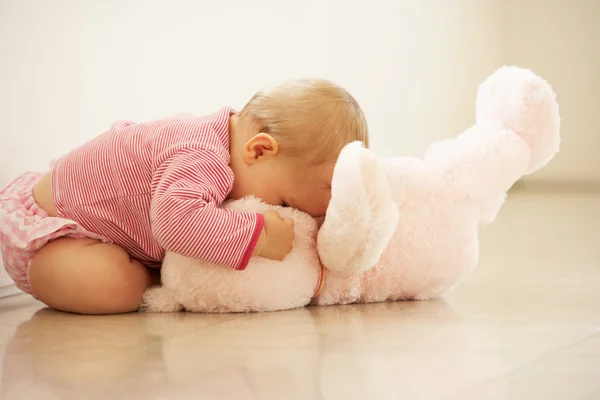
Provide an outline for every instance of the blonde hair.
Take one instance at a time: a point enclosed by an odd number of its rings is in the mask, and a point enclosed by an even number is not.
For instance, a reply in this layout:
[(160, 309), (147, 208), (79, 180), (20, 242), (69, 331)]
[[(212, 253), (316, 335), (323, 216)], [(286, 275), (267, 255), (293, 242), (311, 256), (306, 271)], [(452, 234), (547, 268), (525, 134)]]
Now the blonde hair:
[(257, 131), (270, 134), (278, 142), (281, 153), (295, 158), (301, 158), (316, 165), (335, 160), (345, 145), (354, 141), (362, 141), (367, 148), (369, 144), (367, 121), (361, 108), (352, 95), (343, 88), (323, 79), (299, 79), (285, 82), (279, 85), (261, 91), (254, 95), (239, 114), (240, 121), (256, 124)]

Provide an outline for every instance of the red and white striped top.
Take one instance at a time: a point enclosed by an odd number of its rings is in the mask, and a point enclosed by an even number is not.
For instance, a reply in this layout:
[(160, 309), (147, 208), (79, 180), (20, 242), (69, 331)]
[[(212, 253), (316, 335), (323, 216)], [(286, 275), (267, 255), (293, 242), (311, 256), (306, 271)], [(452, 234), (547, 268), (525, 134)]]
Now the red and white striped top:
[(235, 112), (230, 108), (224, 108), (214, 114), (202, 116), (183, 115), (145, 123), (122, 121), (114, 123), (108, 131), (64, 156), (54, 166), (52, 178), (53, 200), (59, 216), (76, 221), (89, 231), (106, 237), (127, 250), (132, 257), (147, 265), (154, 265), (162, 262), (166, 250), (172, 252), (241, 270), (246, 268), (264, 224), (264, 217), (260, 214), (238, 212), (219, 207), (232, 189), (234, 175), (229, 166), (229, 118)]

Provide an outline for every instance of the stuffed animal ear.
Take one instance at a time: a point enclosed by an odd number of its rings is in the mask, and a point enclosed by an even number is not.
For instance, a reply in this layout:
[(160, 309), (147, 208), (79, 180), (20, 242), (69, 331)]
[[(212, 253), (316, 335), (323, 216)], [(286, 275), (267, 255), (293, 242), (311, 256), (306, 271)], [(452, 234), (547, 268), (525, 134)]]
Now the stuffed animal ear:
[(369, 150), (365, 149), (359, 141), (348, 145), (342, 150), (335, 167), (332, 185), (332, 197), (324, 222), (319, 231), (317, 245), (318, 252), (325, 267), (339, 272), (356, 273), (367, 270), (374, 266), (382, 254), (393, 234), (398, 222), (398, 208), (393, 200), (387, 179), (377, 156)]

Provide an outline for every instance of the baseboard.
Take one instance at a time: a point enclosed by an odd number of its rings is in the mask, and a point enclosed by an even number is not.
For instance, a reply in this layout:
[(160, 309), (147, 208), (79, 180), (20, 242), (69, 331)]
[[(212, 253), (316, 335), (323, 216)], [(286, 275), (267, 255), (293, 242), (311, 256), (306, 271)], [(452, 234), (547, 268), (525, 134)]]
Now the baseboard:
[(13, 296), (22, 293), (15, 285), (7, 285), (9, 286), (4, 286), (0, 287), (0, 299), (3, 298)]
[(596, 181), (582, 181), (542, 180), (533, 180), (523, 179), (515, 183), (511, 189), (511, 191), (540, 192), (555, 192), (564, 193), (568, 192), (579, 193), (600, 193), (600, 182)]

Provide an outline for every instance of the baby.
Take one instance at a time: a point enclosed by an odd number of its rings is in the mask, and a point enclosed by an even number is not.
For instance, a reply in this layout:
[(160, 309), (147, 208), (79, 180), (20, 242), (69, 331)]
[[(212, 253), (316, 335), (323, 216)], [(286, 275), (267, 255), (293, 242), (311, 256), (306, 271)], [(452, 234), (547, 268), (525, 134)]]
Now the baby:
[(257, 93), (238, 114), (228, 107), (208, 116), (183, 115), (145, 123), (116, 122), (108, 131), (64, 156), (44, 175), (30, 172), (19, 177), (0, 193), (0, 244), (5, 268), (18, 287), (51, 307), (64, 311), (89, 314), (123, 313), (138, 310), (144, 291), (156, 280), (151, 267), (159, 267), (166, 250), (239, 270), (245, 269), (252, 256), (281, 260), (292, 249), (293, 227), (292, 220), (282, 220), (276, 212), (261, 214), (237, 212), (219, 207), (223, 201), (253, 195), (270, 204), (294, 207), (317, 217), (324, 216), (330, 199), (333, 168), (341, 149), (350, 142), (359, 140), (368, 145), (367, 123), (358, 102), (345, 90), (325, 80), (295, 80)]

